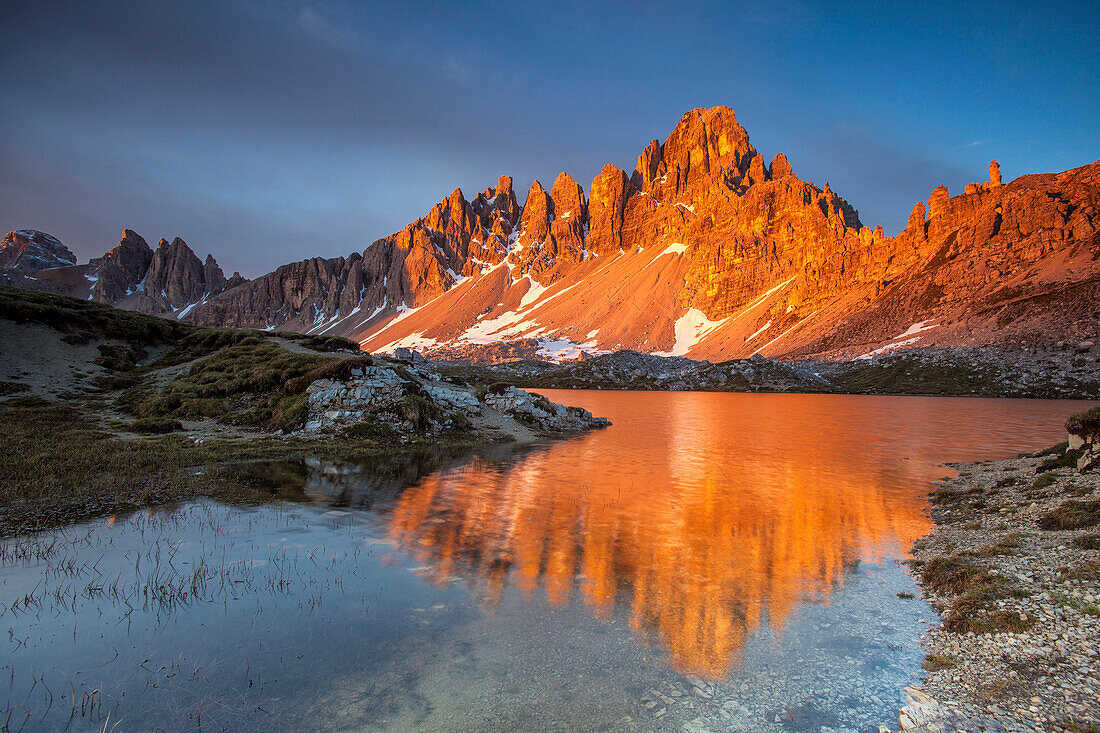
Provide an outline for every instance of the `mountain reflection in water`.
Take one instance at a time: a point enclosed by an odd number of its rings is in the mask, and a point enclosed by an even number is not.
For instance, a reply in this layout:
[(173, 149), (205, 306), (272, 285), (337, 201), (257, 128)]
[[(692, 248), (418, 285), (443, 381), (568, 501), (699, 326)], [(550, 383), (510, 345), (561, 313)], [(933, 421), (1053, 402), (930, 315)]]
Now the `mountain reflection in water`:
[(612, 418), (615, 426), (506, 462), (477, 459), (466, 465), (430, 475), (398, 497), (390, 522), (391, 536), (441, 583), (457, 574), (480, 588), (485, 609), (492, 610), (509, 582), (528, 598), (541, 588), (552, 606), (563, 607), (577, 592), (598, 617), (608, 617), (616, 603), (630, 607), (631, 624), (643, 639), (659, 641), (678, 670), (710, 678), (722, 676), (736, 662), (747, 637), (764, 624), (780, 631), (796, 603), (824, 599), (859, 560), (880, 560), (885, 550), (902, 548), (929, 529), (921, 496), (942, 468), (919, 460), (902, 460), (921, 450), (904, 434), (915, 418), (926, 429), (932, 400), (888, 401), (869, 420), (865, 411), (835, 409), (839, 400), (808, 395), (791, 395), (763, 401), (752, 395), (547, 392), (551, 399), (579, 405)]

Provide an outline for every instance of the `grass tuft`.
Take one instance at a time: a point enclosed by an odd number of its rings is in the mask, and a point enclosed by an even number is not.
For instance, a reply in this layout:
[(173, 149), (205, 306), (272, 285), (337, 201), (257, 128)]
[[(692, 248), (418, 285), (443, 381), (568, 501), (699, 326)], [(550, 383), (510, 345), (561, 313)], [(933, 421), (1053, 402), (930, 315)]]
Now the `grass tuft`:
[(1086, 528), (1095, 526), (1100, 523), (1100, 499), (1071, 499), (1064, 502), (1040, 520), (1040, 526), (1046, 529), (1056, 529), (1069, 530)]

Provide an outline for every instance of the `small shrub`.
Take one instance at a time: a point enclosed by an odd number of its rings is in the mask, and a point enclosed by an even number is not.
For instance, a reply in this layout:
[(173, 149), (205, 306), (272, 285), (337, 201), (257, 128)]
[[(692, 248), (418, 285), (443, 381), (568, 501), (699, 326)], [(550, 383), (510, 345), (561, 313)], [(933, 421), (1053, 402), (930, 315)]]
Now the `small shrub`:
[(897, 598), (905, 600), (909, 600), (915, 598), (914, 594), (907, 592), (898, 592), (896, 595)]
[(1079, 549), (1092, 550), (1100, 550), (1100, 533), (1091, 533), (1077, 537), (1072, 540), (1072, 544)]
[(967, 554), (978, 556), (986, 556), (1011, 555), (1016, 553), (1020, 546), (1022, 536), (1018, 533), (1011, 533), (1006, 535), (994, 543), (980, 550), (974, 551), (969, 551)]
[(347, 428), (344, 433), (346, 438), (354, 440), (365, 440), (377, 443), (392, 441), (397, 435), (396, 428), (378, 419), (369, 419), (362, 422), (357, 423)]
[(322, 335), (308, 335), (293, 333), (281, 333), (283, 337), (296, 342), (309, 349), (321, 352), (352, 351), (359, 351), (361, 346), (358, 342), (338, 336)]
[(143, 418), (133, 421), (129, 426), (129, 430), (136, 433), (145, 434), (164, 434), (179, 431), (183, 429), (182, 425), (178, 420), (167, 418), (162, 418), (153, 417), (149, 418)]
[(471, 423), (465, 412), (460, 411), (451, 412), (451, 419), (455, 430), (462, 431), (468, 431), (471, 427)]
[(947, 556), (937, 557), (928, 562), (922, 570), (922, 580), (929, 589), (941, 594), (963, 594), (974, 581), (987, 575), (984, 570), (958, 555)]
[(352, 369), (358, 367), (366, 368), (373, 364), (373, 360), (368, 356), (343, 359), (328, 359), (302, 374), (287, 380), (283, 390), (290, 394), (304, 393), (313, 382), (323, 379), (328, 379), (341, 381), (350, 378)]
[(953, 668), (958, 665), (958, 661), (953, 656), (938, 654), (928, 654), (922, 663), (922, 668), (930, 672), (935, 672), (940, 670)]
[(1041, 489), (1046, 488), (1054, 484), (1058, 478), (1057, 474), (1053, 473), (1043, 473), (1034, 480), (1032, 484), (1032, 488), (1037, 489)]
[(1071, 416), (1066, 422), (1065, 427), (1068, 432), (1075, 435), (1084, 436), (1100, 434), (1100, 405), (1084, 412)]
[(1050, 458), (1042, 463), (1036, 470), (1037, 473), (1041, 473), (1059, 468), (1076, 468), (1078, 460), (1084, 453), (1084, 448), (1074, 449), (1068, 449), (1068, 443), (1067, 448), (1060, 456)]
[(428, 429), (433, 421), (439, 421), (442, 417), (442, 410), (438, 405), (429, 399), (420, 395), (412, 394), (407, 394), (398, 401), (397, 410), (401, 418), (412, 425), (416, 429), (422, 431)]
[(1074, 567), (1062, 570), (1061, 576), (1066, 579), (1070, 579), (1096, 581), (1100, 580), (1100, 560), (1090, 560)]
[(1100, 524), (1100, 499), (1085, 500), (1079, 499), (1072, 499), (1066, 501), (1040, 520), (1040, 526), (1047, 529), (1061, 529), (1066, 530), (1086, 528)]
[(133, 344), (124, 344), (112, 343), (98, 345), (100, 356), (93, 361), (111, 372), (123, 372), (131, 370), (146, 356), (146, 350), (140, 346)]

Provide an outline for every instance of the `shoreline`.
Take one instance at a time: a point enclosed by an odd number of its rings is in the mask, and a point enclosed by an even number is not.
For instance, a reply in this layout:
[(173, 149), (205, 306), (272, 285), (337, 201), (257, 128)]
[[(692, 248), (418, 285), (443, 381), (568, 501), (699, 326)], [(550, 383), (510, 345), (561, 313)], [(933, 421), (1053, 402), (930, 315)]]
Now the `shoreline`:
[(1100, 472), (1076, 469), (1076, 455), (1064, 445), (1012, 459), (950, 464), (959, 474), (944, 481), (931, 495), (933, 531), (913, 544), (909, 567), (924, 595), (942, 617), (942, 623), (921, 634), (926, 674), (919, 683), (905, 689), (897, 723), (901, 731), (1089, 731), (1100, 729)]

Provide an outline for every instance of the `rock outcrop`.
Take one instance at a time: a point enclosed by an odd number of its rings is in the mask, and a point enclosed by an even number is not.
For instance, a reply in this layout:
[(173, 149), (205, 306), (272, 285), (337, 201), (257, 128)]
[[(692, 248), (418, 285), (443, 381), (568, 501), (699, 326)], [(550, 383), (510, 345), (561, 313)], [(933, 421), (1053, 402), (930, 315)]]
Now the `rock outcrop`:
[(400, 421), (418, 424), (405, 427), (431, 431), (461, 424), (486, 412), (509, 417), (533, 430), (547, 434), (566, 434), (608, 426), (607, 418), (595, 417), (585, 409), (552, 403), (544, 397), (511, 387), (476, 391), (471, 388), (443, 381), (438, 373), (422, 367), (401, 367), (385, 363), (351, 368), (348, 378), (342, 380), (324, 379), (313, 382), (308, 388), (308, 417), (304, 427), (307, 432), (342, 428), (366, 422)]

